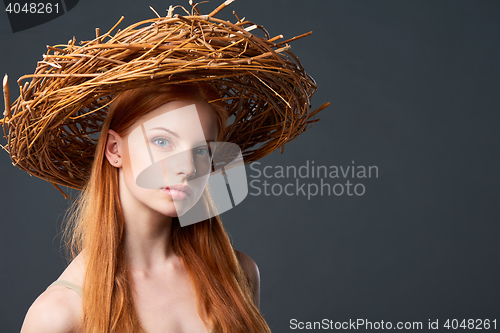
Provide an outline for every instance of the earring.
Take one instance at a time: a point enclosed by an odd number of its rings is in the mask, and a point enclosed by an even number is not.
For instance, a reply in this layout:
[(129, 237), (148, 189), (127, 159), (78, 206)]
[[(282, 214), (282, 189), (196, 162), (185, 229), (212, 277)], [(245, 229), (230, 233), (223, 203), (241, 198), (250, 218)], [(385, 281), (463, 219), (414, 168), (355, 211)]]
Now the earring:
[(115, 160), (114, 163), (118, 163), (118, 160)]

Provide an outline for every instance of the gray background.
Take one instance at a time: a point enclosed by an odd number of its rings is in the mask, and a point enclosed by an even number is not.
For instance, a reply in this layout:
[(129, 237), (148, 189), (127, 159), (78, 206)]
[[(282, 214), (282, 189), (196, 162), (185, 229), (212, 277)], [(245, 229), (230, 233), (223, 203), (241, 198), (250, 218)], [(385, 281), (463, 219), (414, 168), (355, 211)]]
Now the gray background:
[[(232, 9), (240, 16), (264, 25), (272, 35), (284, 34), (286, 39), (313, 29), (313, 36), (292, 43), (292, 49), (320, 86), (312, 106), (328, 101), (333, 104), (320, 115), (321, 121), (296, 140), (287, 145), (283, 156), (276, 152), (263, 159), (260, 166), (300, 166), (313, 159), (316, 165), (377, 165), (380, 177), (367, 180), (350, 180), (366, 185), (364, 196), (316, 196), (309, 200), (303, 196), (249, 196), (242, 204), (221, 216), (236, 247), (249, 255), (259, 264), (261, 275), (261, 309), (273, 332), (289, 332), (292, 317), (300, 321), (366, 319), (372, 321), (418, 321), (479, 318), (500, 319), (499, 220), (499, 113), (500, 1), (334, 1), (238, 0), (220, 15), (233, 21)], [(4, 151), (0, 156), (0, 332), (18, 332), (29, 305), (61, 273), (65, 266), (58, 236), (63, 215), (68, 203), (51, 185), (13, 167)], [(79, 40), (93, 39), (95, 26), (105, 32), (124, 14), (123, 26), (153, 16), (149, 4), (162, 14), (170, 3), (162, 1), (112, 1), (82, 0), (72, 11), (53, 21), (13, 35), (4, 12), (0, 16), (0, 73), (9, 73), (14, 98), (18, 93), (15, 82), (20, 75), (32, 73), (47, 44), (63, 43), (74, 36)], [(218, 5), (217, 1), (199, 6), (206, 14)], [(272, 178), (267, 182), (285, 184), (297, 180)], [(345, 179), (326, 179), (330, 184), (345, 183)], [(319, 179), (302, 180), (319, 184)], [(248, 168), (248, 175), (257, 174)]]

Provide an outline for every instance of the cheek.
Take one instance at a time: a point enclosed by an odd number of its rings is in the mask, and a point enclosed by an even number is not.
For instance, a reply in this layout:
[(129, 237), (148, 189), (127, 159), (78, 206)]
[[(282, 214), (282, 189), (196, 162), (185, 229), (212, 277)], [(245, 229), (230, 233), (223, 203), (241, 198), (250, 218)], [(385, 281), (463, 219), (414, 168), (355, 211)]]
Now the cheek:
[(130, 156), (128, 153), (124, 155), (126, 156), (122, 156), (123, 162), (121, 170), (125, 183), (125, 184), (130, 190), (131, 186), (135, 186), (135, 178), (133, 173), (133, 169), (131, 163)]
[(128, 167), (130, 168), (135, 180), (141, 172), (145, 169), (152, 164), (151, 159), (147, 145), (142, 132), (141, 127), (137, 127), (136, 129), (132, 131), (126, 139), (127, 143), (125, 146), (125, 152), (129, 158)]

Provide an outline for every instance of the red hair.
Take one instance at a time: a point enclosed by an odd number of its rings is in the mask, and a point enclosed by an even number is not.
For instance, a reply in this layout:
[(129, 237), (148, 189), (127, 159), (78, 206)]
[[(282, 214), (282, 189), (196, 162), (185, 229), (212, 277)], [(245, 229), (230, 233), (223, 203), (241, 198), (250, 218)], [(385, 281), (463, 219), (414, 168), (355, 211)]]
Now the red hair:
[[(83, 328), (86, 333), (121, 332), (144, 332), (134, 308), (127, 265), (124, 255), (124, 220), (119, 195), (118, 169), (110, 165), (105, 157), (106, 132), (111, 129), (122, 135), (141, 116), (170, 101), (184, 99), (200, 99), (211, 101), (218, 98), (216, 90), (207, 83), (198, 83), (145, 87), (124, 92), (112, 103), (95, 152), (94, 162), (89, 180), (74, 206), (66, 232), (70, 237), (68, 245), (73, 258), (84, 249), (87, 259), (83, 289)], [(240, 265), (220, 218), (217, 216), (182, 228), (177, 218), (173, 218), (171, 232), (173, 251), (181, 257), (187, 269), (196, 294), (198, 310), (201, 317), (207, 319), (210, 326), (222, 333), (271, 332), (253, 301), (249, 278)], [(220, 140), (223, 136), (228, 115), (219, 103), (211, 103), (219, 126), (218, 136)]]

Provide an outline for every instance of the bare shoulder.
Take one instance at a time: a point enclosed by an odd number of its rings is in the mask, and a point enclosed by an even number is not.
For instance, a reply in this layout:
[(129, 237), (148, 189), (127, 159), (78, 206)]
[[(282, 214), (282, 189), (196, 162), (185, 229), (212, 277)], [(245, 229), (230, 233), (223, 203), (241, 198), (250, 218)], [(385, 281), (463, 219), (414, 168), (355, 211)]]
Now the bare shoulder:
[(260, 304), (260, 272), (258, 267), (254, 260), (249, 256), (238, 250), (234, 250), (240, 264), (247, 275), (249, 279), (253, 293), (255, 303), (258, 308)]
[(81, 320), (81, 299), (78, 294), (71, 290), (61, 286), (53, 286), (41, 294), (30, 307), (24, 321), (21, 331), (21, 333), (43, 333), (47, 332), (56, 333), (76, 333)]
[[(76, 333), (81, 322), (82, 310), (82, 299), (78, 293), (61, 285), (54, 285), (47, 289), (36, 299), (27, 312), (21, 331), (21, 333), (42, 333), (46, 332), (59, 333)], [(72, 261), (58, 279), (70, 282), (78, 286), (82, 286), (84, 269), (83, 255), (79, 255)]]

